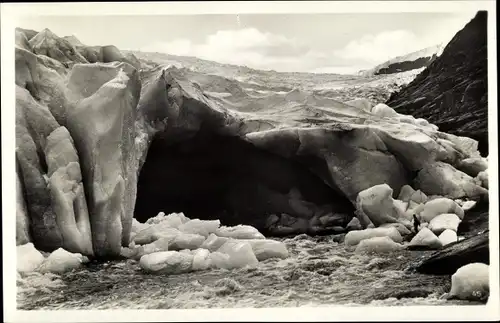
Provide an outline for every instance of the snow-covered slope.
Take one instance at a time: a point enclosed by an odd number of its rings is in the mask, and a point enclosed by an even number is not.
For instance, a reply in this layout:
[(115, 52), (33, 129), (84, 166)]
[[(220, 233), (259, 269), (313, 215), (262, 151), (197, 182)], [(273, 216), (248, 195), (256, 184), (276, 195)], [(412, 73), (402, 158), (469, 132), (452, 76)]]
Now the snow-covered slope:
[(406, 55), (396, 57), (377, 66), (370, 70), (360, 71), (360, 74), (367, 76), (383, 74), (390, 74), (403, 72), (411, 70), (418, 69), (425, 67), (434, 59), (441, 54), (446, 44), (440, 44), (433, 46), (414, 52), (410, 53)]

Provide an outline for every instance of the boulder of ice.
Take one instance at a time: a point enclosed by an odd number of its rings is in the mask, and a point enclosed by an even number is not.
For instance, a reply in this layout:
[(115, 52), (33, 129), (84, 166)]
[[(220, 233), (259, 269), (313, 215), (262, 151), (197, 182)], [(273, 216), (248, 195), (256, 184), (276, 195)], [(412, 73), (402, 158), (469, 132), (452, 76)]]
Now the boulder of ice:
[(161, 238), (170, 238), (172, 239), (182, 233), (178, 229), (169, 227), (166, 223), (160, 223), (149, 226), (148, 228), (144, 229), (139, 232), (134, 236), (133, 241), (136, 244), (142, 245), (151, 243)]
[[(138, 248), (121, 247), (120, 256), (125, 258), (132, 259), (136, 259), (136, 258), (138, 254)], [(140, 257), (139, 258), (140, 260)]]
[(230, 227), (226, 226), (222, 226), (216, 230), (215, 234), (220, 237), (226, 237), (236, 239), (265, 239), (265, 236), (259, 232), (256, 228), (248, 225), (239, 225)]
[(452, 230), (456, 232), (461, 221), (460, 220), (456, 214), (452, 213), (444, 213), (446, 214), (441, 214), (433, 218), (429, 223), (429, 227), (428, 227), (434, 234), (438, 235), (442, 233), (444, 231), (448, 229)]
[(441, 214), (449, 213), (453, 213), (457, 215), (462, 220), (464, 216), (464, 211), (455, 201), (448, 198), (444, 198), (440, 197), (442, 198), (437, 198), (430, 201), (425, 204), (423, 210), (420, 214), (422, 221), (430, 223), (433, 218)]
[(41, 252), (36, 249), (32, 243), (27, 243), (27, 244), (16, 246), (17, 266), (17, 271), (25, 273), (26, 272), (31, 272), (38, 268), (42, 264), (45, 259)]
[(202, 235), (206, 238), (212, 233), (216, 232), (220, 225), (220, 220), (206, 220), (194, 219), (186, 222), (177, 227), (182, 232), (186, 233)]
[(426, 120), (422, 118), (416, 118), (415, 120), (415, 124), (420, 126), (422, 127), (426, 127), (430, 126), (430, 123)]
[(488, 170), (484, 170), (486, 171), (481, 171), (475, 178), (475, 180), (478, 184), (487, 189), (489, 189), (489, 183), (488, 174)]
[(159, 274), (175, 274), (184, 273), (188, 272), (192, 270), (193, 259), (193, 255), (187, 253), (183, 253), (175, 251), (165, 251), (161, 252), (158, 252), (145, 255), (140, 258), (139, 265), (145, 272)]
[(223, 269), (230, 269), (232, 268), (231, 264), (230, 257), (229, 255), (221, 252), (216, 251), (209, 254), (209, 261), (210, 261), (213, 267)]
[(150, 225), (162, 223), (166, 226), (169, 227), (173, 228), (177, 228), (184, 223), (188, 222), (190, 220), (182, 213), (174, 213), (167, 215), (166, 216), (164, 212), (159, 212), (159, 214), (155, 217), (151, 218), (146, 221), (146, 224), (150, 224)]
[(406, 202), (396, 199), (394, 199), (393, 202), (395, 208), (397, 209), (399, 215), (400, 214), (404, 214), (407, 210), (409, 204), (410, 203)]
[(212, 261), (210, 257), (210, 251), (206, 249), (200, 248), (198, 249), (197, 249), (192, 252), (193, 256), (193, 259), (192, 270), (196, 271), (209, 269), (212, 265)]
[(78, 268), (84, 263), (88, 261), (88, 259), (82, 255), (78, 253), (71, 253), (61, 248), (59, 248), (51, 253), (43, 262), (37, 270), (42, 273), (47, 273), (49, 272), (59, 274), (73, 270)]
[(426, 203), (428, 200), (428, 196), (423, 192), (419, 189), (415, 191), (414, 191), (410, 198), (410, 201), (412, 201), (416, 203)]
[(392, 197), (393, 190), (388, 184), (379, 184), (371, 187), (360, 192), (359, 193), (356, 200), (356, 214), (362, 226), (366, 228), (372, 222), (375, 226), (379, 226), (385, 223), (392, 223), (397, 222), (398, 217), (400, 216), (399, 211), (394, 205), (394, 200)]
[(363, 229), (360, 222), (358, 218), (355, 217), (347, 224), (346, 228), (348, 231), (361, 230)]
[(207, 249), (211, 252), (214, 252), (220, 248), (226, 241), (230, 239), (231, 238), (224, 237), (220, 237), (212, 233), (207, 238), (202, 244), (200, 247), (206, 249)]
[(380, 228), (368, 228), (363, 230), (351, 231), (346, 234), (344, 242), (346, 246), (353, 246), (359, 244), (362, 240), (369, 239), (375, 237), (382, 237), (386, 236), (393, 240), (394, 242), (401, 243), (403, 240), (402, 236), (396, 228), (392, 227)]
[(248, 242), (233, 240), (235, 239), (230, 239), (219, 248), (218, 251), (219, 252), (229, 255), (229, 268), (240, 268), (249, 265), (257, 265), (258, 261), (255, 255), (251, 246)]
[(373, 107), (371, 111), (372, 113), (381, 117), (387, 117), (389, 118), (394, 117), (398, 117), (399, 115), (394, 109), (383, 103), (379, 103)]
[(175, 238), (176, 237), (163, 237), (151, 243), (143, 245), (141, 245), (135, 248), (135, 253), (134, 257), (135, 259), (139, 259), (143, 256), (149, 254), (155, 253), (157, 252), (168, 251), (170, 246)]
[(475, 177), (481, 172), (486, 170), (487, 168), (488, 170), (488, 163), (486, 159), (481, 157), (471, 157), (461, 160), (458, 164), (458, 169), (463, 172), (470, 176)]
[(283, 259), (289, 256), (288, 250), (285, 244), (279, 241), (268, 239), (252, 239), (248, 240), (241, 240), (244, 242), (248, 242), (250, 245), (254, 254), (258, 261), (262, 261), (271, 258), (281, 258)]
[(474, 178), (456, 169), (451, 165), (447, 163), (439, 161), (426, 164), (418, 173), (413, 183), (419, 188), (428, 194), (435, 195), (439, 195), (454, 199), (457, 198), (461, 198), (480, 199), (487, 198), (488, 190), (480, 186)]
[(451, 243), (457, 242), (458, 240), (457, 234), (455, 231), (448, 229), (446, 229), (440, 234), (438, 238), (441, 242), (443, 246), (445, 246)]
[(392, 227), (396, 228), (401, 235), (404, 236), (411, 234), (411, 232), (408, 228), (409, 225), (409, 227), (413, 226), (408, 222), (406, 225), (406, 226), (402, 223), (389, 223), (381, 225), (380, 228), (388, 228)]
[(412, 196), (415, 192), (415, 190), (409, 185), (405, 185), (401, 187), (400, 192), (397, 199), (404, 202), (410, 202)]
[(451, 290), (449, 294), (449, 297), (467, 300), (483, 300), (488, 298), (489, 294), (489, 266), (482, 263), (470, 263), (458, 269), (455, 274), (453, 274), (451, 279), (452, 283)]
[(402, 123), (415, 124), (416, 124), (416, 121), (414, 117), (410, 115), (398, 114), (396, 117), (397, 120)]
[(139, 222), (134, 218), (133, 217), (132, 224), (131, 232), (137, 233), (149, 227), (149, 224), (145, 223), (141, 223)]
[(475, 201), (465, 201), (461, 206), (464, 211), (465, 212), (466, 212), (472, 209), (476, 206), (477, 202)]
[(390, 237), (385, 236), (383, 237), (375, 237), (367, 239), (362, 240), (357, 246), (355, 250), (356, 253), (388, 253), (400, 250), (404, 248), (401, 244), (394, 242)]
[(205, 237), (201, 235), (197, 234), (181, 233), (176, 236), (175, 237), (169, 246), (170, 250), (177, 250), (188, 249), (192, 250), (200, 248), (204, 241), (205, 241)]
[(442, 247), (442, 244), (438, 237), (430, 230), (427, 228), (422, 228), (413, 238), (410, 242), (408, 246), (411, 249), (438, 249)]

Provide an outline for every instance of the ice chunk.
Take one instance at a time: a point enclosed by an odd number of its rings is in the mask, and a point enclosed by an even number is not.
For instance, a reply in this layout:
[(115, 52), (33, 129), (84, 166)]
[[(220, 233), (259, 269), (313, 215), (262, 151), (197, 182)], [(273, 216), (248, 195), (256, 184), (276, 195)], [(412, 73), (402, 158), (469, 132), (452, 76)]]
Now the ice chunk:
[(229, 264), (230, 268), (240, 268), (249, 265), (257, 265), (258, 261), (252, 249), (251, 245), (247, 242), (238, 241), (233, 239), (230, 239), (219, 248), (218, 251), (219, 252), (229, 255)]
[(392, 239), (395, 242), (400, 243), (404, 240), (401, 235), (397, 229), (393, 227), (389, 227), (385, 228), (368, 228), (363, 230), (351, 231), (346, 234), (344, 242), (346, 246), (353, 246), (359, 244), (363, 240), (375, 237), (382, 237), (386, 236)]
[(135, 259), (138, 253), (138, 248), (121, 247), (120, 256), (130, 259)]
[(428, 198), (426, 194), (424, 193), (419, 189), (419, 190), (414, 191), (412, 195), (411, 196), (410, 200), (416, 203), (426, 203), (428, 200)]
[(131, 232), (137, 233), (149, 227), (149, 224), (143, 223), (138, 222), (135, 218), (133, 218), (132, 223), (132, 227)]
[(257, 229), (251, 226), (247, 225), (238, 225), (230, 227), (226, 226), (223, 226), (216, 230), (215, 234), (220, 237), (225, 237), (237, 239), (265, 239), (265, 236), (260, 233)]
[(401, 201), (397, 199), (396, 199), (394, 200), (393, 201), (394, 207), (397, 209), (398, 215), (404, 215), (408, 208), (409, 203), (407, 202)]
[(462, 220), (464, 216), (464, 212), (462, 208), (454, 201), (448, 198), (436, 198), (426, 203), (423, 210), (420, 214), (422, 221), (430, 223), (433, 218), (441, 214), (450, 213), (455, 213)]
[(157, 240), (152, 243), (140, 246), (135, 249), (136, 250), (135, 259), (139, 259), (143, 256), (149, 254), (158, 252), (167, 251), (169, 250), (169, 246), (173, 241), (175, 237), (164, 237)]
[(434, 249), (438, 249), (442, 247), (442, 244), (438, 237), (430, 230), (427, 228), (422, 228), (413, 238), (410, 242), (408, 246), (415, 249), (417, 248)]
[(212, 261), (210, 257), (210, 251), (206, 249), (201, 248), (197, 249), (193, 252), (193, 262), (192, 269), (195, 270), (205, 270), (211, 267), (212, 265)]
[(17, 246), (16, 250), (17, 258), (17, 272), (32, 272), (42, 264), (45, 258), (34, 246), (33, 243), (28, 243), (26, 244)]
[(212, 233), (216, 232), (216, 231), (220, 226), (220, 220), (212, 220), (210, 221), (206, 220), (194, 219), (182, 224), (178, 228), (181, 232), (201, 235), (206, 238)]
[(173, 238), (182, 233), (180, 231), (174, 228), (169, 227), (166, 223), (160, 223), (158, 224), (152, 225), (145, 229), (137, 233), (134, 237), (133, 242), (136, 244), (148, 244), (153, 242), (161, 238)]
[(475, 177), (481, 172), (486, 170), (487, 168), (488, 170), (488, 161), (485, 159), (481, 157), (471, 157), (462, 160), (458, 163), (458, 167), (457, 168), (470, 176)]
[(448, 244), (453, 243), (458, 241), (457, 234), (455, 231), (449, 229), (445, 229), (438, 237), (442, 244), (444, 246)]
[(461, 222), (457, 215), (453, 213), (445, 213), (447, 214), (442, 214), (435, 217), (429, 222), (429, 228), (434, 234), (438, 235), (440, 234), (447, 229), (448, 229), (452, 230), (456, 232), (458, 228), (459, 223)]
[(489, 182), (488, 173), (488, 169), (484, 171), (482, 171), (480, 172), (475, 179), (478, 184), (487, 189), (489, 189)]
[(470, 210), (476, 206), (477, 202), (475, 201), (468, 201), (464, 202), (462, 206), (461, 206), (464, 211), (465, 212)]
[(398, 196), (398, 200), (405, 202), (409, 202), (411, 199), (411, 198), (415, 191), (412, 187), (408, 185), (404, 185), (401, 189), (399, 194)]
[(268, 239), (251, 239), (249, 240), (243, 240), (244, 242), (248, 242), (251, 246), (253, 252), (258, 260), (261, 261), (271, 258), (283, 258), (281, 259), (287, 258), (289, 254), (287, 248), (285, 244), (279, 241)]
[(210, 234), (206, 240), (205, 240), (201, 246), (201, 248), (207, 249), (212, 252), (213, 252), (219, 249), (226, 241), (230, 239), (225, 237), (220, 237), (214, 234)]
[(397, 222), (398, 217), (401, 215), (394, 204), (394, 199), (392, 198), (393, 190), (388, 184), (381, 184), (380, 185), (376, 185), (359, 192), (356, 201), (356, 214), (362, 226), (367, 227), (371, 222), (376, 226), (386, 223)]
[(452, 287), (449, 296), (465, 300), (481, 300), (486, 299), (489, 295), (489, 266), (482, 263), (472, 263), (459, 268), (452, 277)]
[(164, 251), (149, 254), (142, 256), (139, 262), (141, 268), (145, 271), (150, 273), (163, 274), (176, 274), (183, 273), (191, 271), (192, 267), (193, 259), (193, 255), (185, 253), (174, 251)]
[(408, 226), (412, 227), (410, 222), (406, 223), (406, 226), (402, 223), (389, 223), (381, 225), (380, 228), (386, 228), (393, 227), (397, 229), (399, 233), (403, 236), (411, 234), (411, 231), (406, 227)]
[(393, 109), (385, 104), (381, 103), (380, 103), (373, 107), (371, 111), (372, 113), (381, 117), (396, 117), (400, 115)]
[(428, 121), (424, 119), (420, 118), (418, 118), (415, 120), (415, 124), (420, 126), (423, 127), (428, 127), (430, 125)]
[(420, 231), (425, 228), (429, 228), (428, 227), (429, 224), (426, 222), (422, 222), (418, 227), (418, 231)]
[(217, 268), (225, 269), (229, 269), (233, 267), (231, 267), (230, 256), (224, 253), (216, 251), (217, 252), (210, 253), (209, 259), (213, 266)]
[(167, 226), (173, 228), (177, 228), (184, 223), (188, 222), (190, 220), (182, 213), (173, 213), (166, 216), (164, 212), (160, 212), (156, 217), (151, 218), (146, 221), (146, 224), (150, 224), (150, 225), (162, 223)]
[(205, 237), (202, 236), (197, 234), (180, 233), (180, 234), (176, 236), (172, 242), (169, 247), (172, 250), (177, 250), (188, 249), (192, 250), (200, 248), (204, 241), (205, 241)]
[(85, 262), (83, 255), (76, 253), (71, 253), (61, 248), (59, 248), (51, 253), (43, 262), (38, 269), (39, 272), (44, 273), (50, 272), (59, 274), (70, 271), (74, 269), (79, 268), (81, 264)]
[(360, 222), (358, 218), (354, 217), (347, 225), (346, 228), (348, 231), (361, 230), (362, 230), (362, 227)]
[(383, 237), (375, 237), (367, 239), (362, 240), (357, 246), (355, 250), (356, 253), (388, 253), (403, 249), (402, 245), (393, 241), (390, 237), (385, 236)]

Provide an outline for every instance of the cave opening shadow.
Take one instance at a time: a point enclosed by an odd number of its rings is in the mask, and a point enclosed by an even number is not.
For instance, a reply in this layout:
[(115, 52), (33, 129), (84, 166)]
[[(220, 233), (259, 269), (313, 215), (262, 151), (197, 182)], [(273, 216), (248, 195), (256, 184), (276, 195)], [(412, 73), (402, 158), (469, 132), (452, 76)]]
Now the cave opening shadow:
[[(171, 144), (162, 133), (157, 134), (152, 141), (144, 164), (139, 175), (134, 216), (139, 222), (144, 222), (162, 212), (166, 214), (182, 212), (191, 219), (213, 220), (219, 219), (223, 225), (231, 226), (241, 224), (251, 225), (267, 233), (267, 221), (270, 215), (286, 214), (294, 217), (307, 219), (320, 209), (336, 213), (352, 214), (353, 210), (352, 204), (342, 195), (327, 185), (319, 178), (299, 163), (260, 149), (238, 137), (225, 136), (200, 130), (196, 136), (178, 143)], [(307, 207), (298, 207), (290, 202), (292, 190), (300, 192), (299, 201)]]

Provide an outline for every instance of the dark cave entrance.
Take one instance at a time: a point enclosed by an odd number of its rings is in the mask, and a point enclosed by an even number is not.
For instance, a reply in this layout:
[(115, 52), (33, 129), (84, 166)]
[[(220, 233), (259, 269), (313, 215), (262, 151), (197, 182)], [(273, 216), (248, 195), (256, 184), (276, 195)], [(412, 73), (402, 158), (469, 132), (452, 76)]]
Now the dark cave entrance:
[[(266, 233), (266, 221), (271, 214), (287, 214), (295, 218), (308, 219), (319, 212), (345, 215), (345, 221), (349, 221), (353, 211), (353, 207), (346, 197), (338, 193), (299, 163), (259, 149), (237, 137), (223, 136), (208, 132), (200, 131), (196, 136), (175, 144), (169, 143), (162, 134), (156, 135), (149, 148), (146, 160), (139, 175), (136, 203), (134, 217), (141, 223), (163, 211), (167, 214), (174, 212), (183, 212), (187, 217), (207, 220), (219, 218), (223, 225), (249, 224)], [(290, 191), (300, 192), (299, 197)]]

